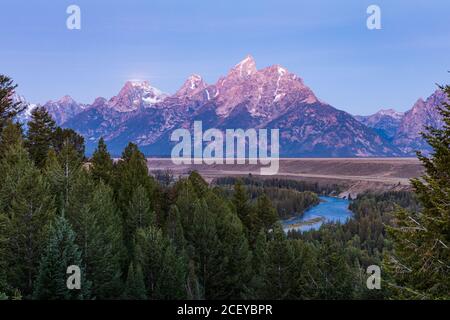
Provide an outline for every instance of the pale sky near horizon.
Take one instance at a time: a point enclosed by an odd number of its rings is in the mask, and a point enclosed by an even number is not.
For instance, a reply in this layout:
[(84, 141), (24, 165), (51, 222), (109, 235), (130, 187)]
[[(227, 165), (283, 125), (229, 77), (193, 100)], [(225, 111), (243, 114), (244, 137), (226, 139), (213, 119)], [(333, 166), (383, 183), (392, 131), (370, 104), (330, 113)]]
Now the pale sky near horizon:
[[(450, 83), (450, 0), (423, 1), (415, 0), (257, 0), (234, 1), (230, 0), (129, 0), (125, 1), (59, 0), (0, 0), (0, 31), (2, 39), (0, 50), (0, 73), (10, 75), (19, 85), (18, 93), (32, 103), (43, 103), (68, 94), (78, 101), (90, 104), (97, 96), (110, 97), (116, 94), (128, 79), (148, 80), (154, 86), (168, 93), (174, 93), (191, 73), (199, 74), (209, 83), (213, 83), (248, 54), (253, 55), (259, 68), (278, 63), (301, 77), (320, 99), (338, 108), (354, 114), (371, 114), (382, 108), (393, 108), (404, 112), (420, 97), (427, 98), (436, 88), (436, 83)], [(71, 3), (81, 7), (81, 30), (67, 30), (66, 25), (66, 9)], [(367, 7), (372, 4), (380, 5), (382, 30), (368, 30), (366, 26)]]

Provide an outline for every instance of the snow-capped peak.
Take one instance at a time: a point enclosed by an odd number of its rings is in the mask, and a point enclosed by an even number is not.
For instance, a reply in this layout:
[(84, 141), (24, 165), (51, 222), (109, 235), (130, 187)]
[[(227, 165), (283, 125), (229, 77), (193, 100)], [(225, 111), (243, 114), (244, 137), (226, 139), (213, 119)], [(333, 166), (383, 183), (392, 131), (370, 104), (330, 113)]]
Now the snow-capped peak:
[(162, 101), (168, 96), (156, 88), (152, 87), (148, 81), (127, 81), (124, 86), (120, 91), (118, 95), (112, 98), (108, 103), (110, 107), (120, 112), (126, 112), (138, 110), (137, 109), (142, 106), (145, 107), (153, 105)]
[(177, 92), (174, 96), (181, 97), (191, 97), (199, 92), (203, 90), (207, 87), (207, 85), (203, 80), (201, 76), (197, 74), (193, 74), (186, 80), (182, 86)]
[(134, 87), (141, 88), (146, 88), (150, 87), (150, 83), (146, 80), (128, 80), (125, 85), (130, 85)]
[(256, 72), (257, 71), (255, 59), (250, 55), (247, 55), (242, 61), (235, 65), (235, 66), (232, 70), (232, 72), (237, 72), (241, 77), (250, 75)]
[(404, 114), (403, 112), (399, 112), (391, 108), (389, 109), (382, 109), (376, 113), (381, 116), (389, 116), (393, 118), (398, 119), (402, 118)]
[(202, 77), (196, 74), (192, 74), (188, 79), (190, 85), (190, 89), (193, 90), (197, 88), (198, 88), (199, 84), (201, 84), (203, 80), (202, 81)]
[(277, 70), (280, 77), (283, 76), (287, 73), (287, 70), (284, 68), (280, 66), (277, 66)]
[(127, 81), (119, 94), (120, 95), (121, 93), (126, 94), (130, 92), (131, 91), (136, 91), (141, 92), (144, 94), (152, 93), (153, 95), (160, 96), (165, 94), (160, 90), (152, 86), (151, 85), (147, 80), (130, 80), (132, 81)]
[(13, 94), (12, 97), (12, 101), (15, 103), (19, 103), (23, 106), (25, 106), (24, 110), (16, 116), (17, 121), (18, 121), (23, 124), (26, 124), (31, 118), (32, 111), (37, 107), (37, 106), (38, 105), (27, 102), (27, 100), (22, 96), (17, 94)]

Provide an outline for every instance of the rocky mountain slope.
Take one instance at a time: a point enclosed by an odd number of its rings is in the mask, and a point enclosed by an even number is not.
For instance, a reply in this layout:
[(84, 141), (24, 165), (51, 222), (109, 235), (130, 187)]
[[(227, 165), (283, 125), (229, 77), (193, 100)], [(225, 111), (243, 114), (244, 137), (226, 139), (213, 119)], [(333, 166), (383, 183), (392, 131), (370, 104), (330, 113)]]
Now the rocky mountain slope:
[(391, 109), (387, 110), (382, 110), (370, 116), (355, 116), (356, 119), (365, 125), (376, 130), (380, 135), (384, 136), (391, 141), (393, 145), (398, 147), (405, 155), (414, 155), (416, 150), (421, 150), (428, 151), (429, 147), (420, 134), (428, 126), (439, 128), (443, 127), (443, 122), (436, 107), (442, 104), (446, 100), (446, 96), (442, 90), (437, 90), (425, 100), (421, 98), (413, 105), (411, 109), (404, 113), (397, 112)]
[[(433, 106), (444, 98), (437, 92), (425, 101), (419, 100), (411, 110), (404, 114), (389, 110), (383, 110), (372, 116), (353, 116), (319, 100), (301, 78), (278, 65), (257, 69), (255, 60), (251, 56), (247, 56), (214, 84), (206, 84), (200, 75), (191, 75), (174, 95), (168, 95), (153, 87), (147, 81), (127, 82), (117, 95), (109, 99), (98, 98), (90, 105), (79, 104), (67, 96), (55, 102), (51, 101), (44, 105), (59, 125), (76, 130), (85, 137), (88, 152), (92, 152), (100, 138), (104, 137), (113, 154), (118, 155), (129, 141), (137, 143), (147, 155), (169, 156), (174, 143), (169, 142), (171, 133), (177, 128), (192, 128), (194, 121), (199, 120), (203, 121), (203, 128), (234, 129), (263, 128), (280, 130), (280, 156), (350, 157), (357, 156), (408, 156), (416, 146), (422, 147), (417, 131), (422, 124), (440, 124)], [(28, 119), (31, 106), (21, 117), (21, 121)]]

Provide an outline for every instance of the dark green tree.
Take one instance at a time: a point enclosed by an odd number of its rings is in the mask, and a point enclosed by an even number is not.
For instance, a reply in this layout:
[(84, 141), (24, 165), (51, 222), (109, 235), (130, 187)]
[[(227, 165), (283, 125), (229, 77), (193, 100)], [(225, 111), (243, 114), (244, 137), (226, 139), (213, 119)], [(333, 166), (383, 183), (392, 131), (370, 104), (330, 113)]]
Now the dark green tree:
[(147, 300), (146, 292), (143, 275), (141, 266), (137, 263), (136, 268), (131, 262), (128, 268), (128, 273), (125, 285), (124, 298), (128, 300)]
[[(0, 212), (0, 270), (7, 270), (7, 247), (8, 243), (7, 234), (8, 219), (5, 213)], [(0, 293), (5, 293), (9, 289), (7, 285), (7, 272), (0, 272)]]
[(168, 238), (164, 236), (160, 229), (151, 226), (144, 229), (139, 229), (137, 234), (138, 258), (142, 267), (147, 288), (148, 297), (152, 299), (186, 299), (186, 284), (187, 268), (184, 257), (177, 254), (176, 249)]
[(266, 232), (262, 229), (261, 229), (256, 239), (255, 246), (252, 257), (252, 276), (251, 283), (249, 287), (251, 291), (248, 298), (259, 299), (265, 297), (266, 287), (266, 281), (268, 261), (268, 252)]
[(133, 235), (138, 228), (145, 228), (155, 223), (154, 213), (152, 212), (150, 200), (146, 191), (143, 186), (139, 185), (133, 192), (127, 209), (126, 223), (129, 230)]
[(115, 172), (116, 172), (115, 176), (114, 187), (116, 194), (117, 203), (122, 213), (126, 213), (131, 199), (136, 188), (142, 186), (145, 190), (149, 198), (151, 198), (155, 187), (153, 179), (148, 174), (147, 162), (143, 153), (139, 151), (138, 147), (131, 142), (125, 149), (120, 160), (118, 161)]
[(274, 224), (278, 221), (278, 216), (276, 211), (267, 195), (264, 194), (257, 198), (256, 209), (257, 215), (263, 226), (267, 231), (273, 228)]
[(314, 244), (308, 243), (302, 240), (290, 240), (291, 244), (294, 256), (295, 256), (294, 266), (291, 273), (292, 278), (291, 289), (289, 298), (298, 300), (313, 299), (320, 298), (318, 280), (320, 278), (319, 271), (321, 265), (318, 261), (318, 250)]
[(165, 225), (165, 232), (172, 241), (178, 252), (185, 250), (186, 242), (184, 237), (184, 233), (178, 208), (176, 205), (172, 205), (169, 210), (169, 211)]
[(0, 162), (0, 211), (7, 216), (7, 226), (6, 230), (8, 241), (7, 246), (8, 254), (7, 265), (8, 281), (11, 288), (17, 288), (26, 296), (30, 294), (33, 286), (40, 255), (47, 237), (47, 224), (52, 221), (55, 211), (54, 202), (48, 185), (39, 171), (28, 157), (27, 153), (21, 142), (9, 148)]
[(84, 137), (79, 134), (72, 129), (57, 127), (55, 131), (54, 130), (52, 145), (57, 154), (61, 153), (66, 145), (70, 145), (73, 149), (74, 153), (80, 161), (84, 160), (85, 154), (85, 148)]
[(203, 197), (208, 191), (208, 185), (207, 183), (200, 174), (196, 171), (192, 171), (189, 176), (188, 180), (192, 185), (198, 197)]
[(16, 87), (17, 87), (9, 77), (0, 74), (0, 137), (4, 127), (5, 127), (8, 121), (12, 121), (14, 117), (25, 109), (26, 105), (23, 104), (14, 100), (14, 95)]
[(219, 245), (219, 241), (217, 237), (217, 232), (215, 223), (215, 219), (209, 212), (209, 210), (205, 200), (201, 199), (196, 202), (194, 206), (192, 229), (192, 238), (188, 239), (190, 245), (193, 249), (192, 255), (193, 259), (196, 263), (196, 273), (198, 276), (200, 284), (205, 292), (205, 298), (208, 299), (211, 292), (209, 288), (213, 281), (214, 271), (216, 271), (221, 267), (212, 265), (218, 261), (214, 258), (218, 254), (216, 249)]
[(214, 194), (209, 192), (206, 198), (209, 214), (215, 221), (216, 231), (218, 242), (211, 258), (211, 262), (209, 267), (211, 272), (211, 280), (209, 286), (205, 288), (207, 296), (211, 299), (241, 299), (245, 297), (251, 280), (251, 254), (245, 234), (245, 229), (241, 221), (238, 217), (229, 207), (226, 202), (221, 199)]
[(76, 217), (75, 230), (77, 234), (76, 241), (82, 251), (83, 262), (86, 276), (92, 284), (91, 289), (91, 296), (97, 299), (112, 299), (120, 296), (121, 285), (121, 263), (123, 259), (124, 251), (122, 239), (122, 229), (121, 220), (113, 199), (113, 193), (112, 189), (101, 182), (95, 188), (89, 200)]
[(204, 292), (203, 288), (200, 283), (197, 275), (196, 274), (196, 268), (195, 263), (193, 260), (189, 260), (188, 265), (188, 273), (186, 281), (186, 289), (187, 299), (192, 300), (199, 300), (204, 299)]
[(412, 212), (399, 208), (395, 213), (394, 226), (388, 228), (389, 235), (394, 245), (394, 251), (385, 259), (385, 266), (391, 281), (387, 281), (397, 298), (434, 299), (450, 299), (450, 156), (450, 86), (442, 88), (448, 97), (438, 109), (444, 124), (442, 129), (427, 127), (422, 136), (432, 148), (431, 154), (427, 156), (418, 151), (418, 157), (425, 169), (424, 175), (420, 178), (411, 180), (417, 199), (423, 208), (418, 212)]
[(111, 184), (113, 176), (113, 161), (108, 151), (105, 143), (103, 137), (99, 141), (97, 148), (94, 153), (92, 157), (91, 164), (92, 164), (91, 171), (92, 175), (96, 181), (102, 181), (107, 184)]
[(9, 147), (10, 147), (17, 144), (22, 142), (23, 140), (23, 133), (21, 125), (19, 123), (15, 123), (10, 120), (8, 120), (5, 125), (1, 134), (0, 139), (0, 159), (5, 154)]
[(354, 289), (355, 283), (357, 283), (355, 278), (358, 272), (351, 267), (346, 258), (346, 253), (343, 244), (338, 242), (327, 234), (324, 239), (322, 239), (318, 255), (319, 257), (317, 262), (318, 270), (318, 277), (316, 280), (318, 289), (317, 291), (319, 299), (336, 299), (341, 300), (354, 298)]
[(246, 190), (241, 180), (238, 180), (234, 187), (234, 191), (233, 202), (235, 210), (238, 216), (247, 228), (250, 226), (250, 217), (252, 209), (249, 202), (249, 198)]
[(193, 220), (194, 220), (195, 205), (199, 199), (191, 183), (186, 179), (182, 179), (178, 181), (174, 188), (177, 194), (176, 201), (176, 205), (180, 213), (180, 217), (183, 229), (184, 236), (187, 241), (192, 242), (195, 237)]
[(272, 234), (271, 235), (272, 238), (267, 245), (267, 261), (265, 283), (266, 281), (266, 290), (263, 298), (268, 299), (286, 299), (290, 298), (293, 280), (293, 273), (295, 269), (296, 259), (291, 242), (287, 240), (281, 225), (276, 225)]
[(132, 196), (129, 202), (128, 206), (123, 214), (124, 230), (124, 240), (127, 250), (130, 262), (135, 260), (135, 249), (134, 245), (136, 232), (139, 228), (145, 228), (154, 224), (154, 214), (151, 208), (149, 197), (147, 192), (143, 186), (138, 185), (136, 189), (132, 192)]
[(56, 154), (55, 150), (50, 150), (47, 159), (44, 170), (46, 178), (50, 184), (52, 192), (55, 197), (59, 212), (64, 211), (70, 222), (74, 224), (74, 219), (79, 213), (81, 209), (88, 201), (94, 187), (94, 182), (90, 177), (83, 165), (79, 156), (73, 146), (66, 143), (60, 153)]
[(31, 119), (28, 123), (28, 128), (26, 140), (26, 146), (30, 155), (30, 157), (39, 168), (42, 168), (45, 164), (47, 155), (52, 145), (54, 132), (55, 132), (56, 126), (55, 122), (45, 108), (46, 107), (36, 107), (32, 112)]
[[(75, 234), (67, 220), (62, 215), (56, 219), (51, 229), (48, 242), (41, 259), (39, 269), (33, 294), (33, 299), (46, 300), (74, 300), (87, 299), (89, 296), (89, 290), (90, 284), (86, 281), (82, 264), (81, 251), (75, 243)], [(72, 265), (80, 267), (81, 272), (80, 289), (68, 289), (67, 284), (67, 280), (69, 276), (67, 273), (67, 268)]]

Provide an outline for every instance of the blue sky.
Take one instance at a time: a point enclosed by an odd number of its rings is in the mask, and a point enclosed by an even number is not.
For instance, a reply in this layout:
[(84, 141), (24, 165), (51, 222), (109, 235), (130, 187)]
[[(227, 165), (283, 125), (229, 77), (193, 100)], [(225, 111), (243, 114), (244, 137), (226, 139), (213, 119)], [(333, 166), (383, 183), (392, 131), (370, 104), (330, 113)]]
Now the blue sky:
[[(381, 108), (395, 108), (402, 111), (410, 108), (417, 98), (429, 96), (435, 89), (435, 83), (450, 83), (450, 0), (425, 1), (413, 0), (327, 0), (240, 0), (129, 0), (125, 1), (61, 0), (0, 0), (0, 29), (2, 40), (0, 51), (0, 72), (11, 76), (19, 85), (19, 92), (32, 102), (41, 103), (69, 94), (80, 102), (90, 103), (98, 96), (110, 97), (116, 94), (126, 80), (134, 79), (149, 80), (152, 85), (168, 93), (174, 93), (191, 73), (201, 74), (208, 83), (213, 83), (248, 54), (253, 54), (259, 68), (274, 64), (281, 64), (304, 79), (320, 99), (353, 114), (370, 114)], [(81, 7), (82, 30), (71, 30), (66, 29), (66, 9), (71, 3)], [(368, 30), (366, 26), (366, 9), (372, 3), (381, 7), (382, 30)]]

